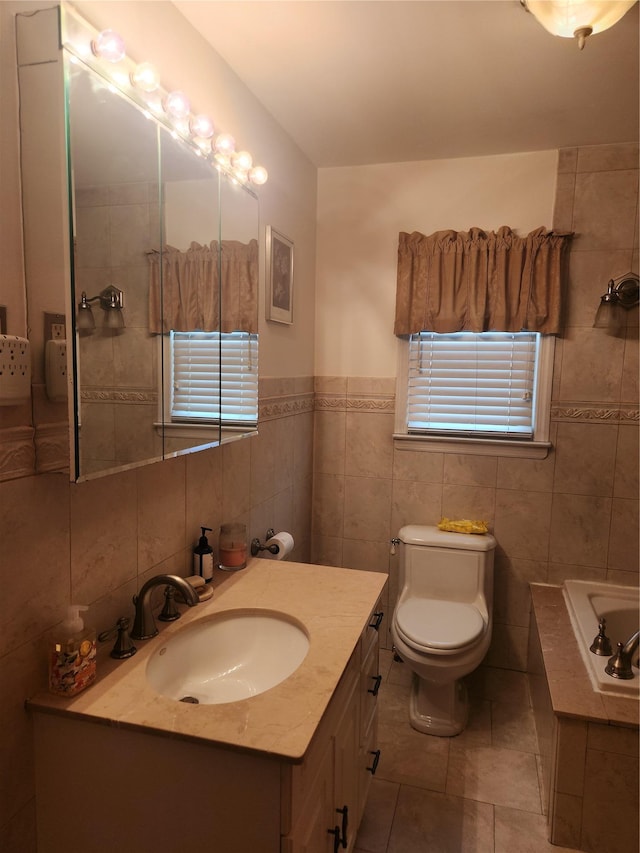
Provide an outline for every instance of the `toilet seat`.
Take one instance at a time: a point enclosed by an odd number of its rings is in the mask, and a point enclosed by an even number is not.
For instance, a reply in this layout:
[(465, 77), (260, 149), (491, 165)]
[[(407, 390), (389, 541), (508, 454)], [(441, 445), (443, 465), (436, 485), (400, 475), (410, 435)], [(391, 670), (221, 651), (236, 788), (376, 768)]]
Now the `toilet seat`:
[(474, 605), (466, 603), (416, 598), (410, 598), (400, 603), (396, 609), (395, 622), (397, 630), (406, 643), (417, 650), (434, 651), (453, 651), (466, 647), (474, 642), (484, 633), (485, 623), (480, 613)]

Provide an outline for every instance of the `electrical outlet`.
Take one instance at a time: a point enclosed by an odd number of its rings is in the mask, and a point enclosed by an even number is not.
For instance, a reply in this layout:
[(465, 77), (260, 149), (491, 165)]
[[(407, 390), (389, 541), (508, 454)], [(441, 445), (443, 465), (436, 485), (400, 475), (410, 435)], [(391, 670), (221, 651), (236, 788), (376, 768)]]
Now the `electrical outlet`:
[(64, 314), (44, 312), (44, 341), (55, 340), (66, 340), (66, 318)]

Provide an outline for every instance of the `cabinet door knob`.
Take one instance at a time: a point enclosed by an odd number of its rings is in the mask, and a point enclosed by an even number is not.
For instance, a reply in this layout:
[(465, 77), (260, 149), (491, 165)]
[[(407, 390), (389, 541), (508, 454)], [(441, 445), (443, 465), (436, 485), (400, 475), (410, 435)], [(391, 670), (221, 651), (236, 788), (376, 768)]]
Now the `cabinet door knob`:
[(370, 751), (370, 754), (374, 756), (374, 758), (371, 766), (366, 768), (373, 775), (375, 775), (378, 765), (380, 758), (381, 750), (376, 750), (374, 751)]
[(375, 629), (377, 632), (379, 629), (384, 615), (384, 611), (378, 611), (373, 614), (373, 619), (371, 623), (369, 623), (369, 627)]
[(342, 814), (342, 833), (341, 843), (342, 847), (346, 849), (348, 845), (347, 835), (348, 831), (348, 806), (345, 804), (343, 808), (337, 808), (336, 811), (337, 813)]
[(336, 825), (333, 829), (329, 829), (327, 833), (334, 835), (333, 849), (333, 853), (338, 853), (340, 846), (340, 838), (341, 832), (340, 827)]
[(367, 692), (371, 693), (374, 697), (377, 696), (380, 686), (383, 677), (379, 674), (376, 676), (371, 676), (375, 683), (373, 688), (369, 688)]

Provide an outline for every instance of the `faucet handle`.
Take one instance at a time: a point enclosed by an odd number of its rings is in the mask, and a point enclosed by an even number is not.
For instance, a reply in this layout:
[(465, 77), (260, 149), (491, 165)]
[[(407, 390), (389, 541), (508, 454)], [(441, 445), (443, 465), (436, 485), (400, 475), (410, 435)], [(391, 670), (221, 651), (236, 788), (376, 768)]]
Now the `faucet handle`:
[(167, 585), (164, 590), (165, 603), (161, 612), (158, 617), (159, 620), (167, 622), (174, 621), (180, 618), (180, 614), (175, 603), (175, 590), (172, 586)]
[(606, 624), (606, 620), (603, 616), (598, 626), (599, 630), (598, 634), (594, 639), (590, 647), (590, 651), (596, 655), (605, 656), (610, 656), (612, 653), (612, 649), (610, 641), (605, 632)]
[(609, 660), (605, 670), (606, 674), (619, 679), (627, 680), (634, 678), (630, 659), (628, 655), (624, 653), (624, 644), (619, 642), (617, 645), (617, 651)]
[(129, 635), (129, 628), (130, 620), (126, 617), (121, 617), (113, 627), (102, 632), (98, 635), (99, 642), (104, 642), (117, 632), (117, 638), (113, 648), (110, 653), (110, 656), (116, 659), (126, 659), (136, 654), (137, 650)]

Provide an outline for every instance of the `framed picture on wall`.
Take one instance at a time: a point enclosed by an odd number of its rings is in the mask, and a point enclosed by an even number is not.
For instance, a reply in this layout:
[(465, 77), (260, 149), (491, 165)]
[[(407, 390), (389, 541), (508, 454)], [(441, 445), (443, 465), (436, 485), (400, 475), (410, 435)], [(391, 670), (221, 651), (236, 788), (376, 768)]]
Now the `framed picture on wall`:
[(266, 296), (267, 300), (266, 319), (287, 324), (293, 324), (293, 255), (294, 243), (270, 226), (266, 226), (266, 259), (267, 281)]

